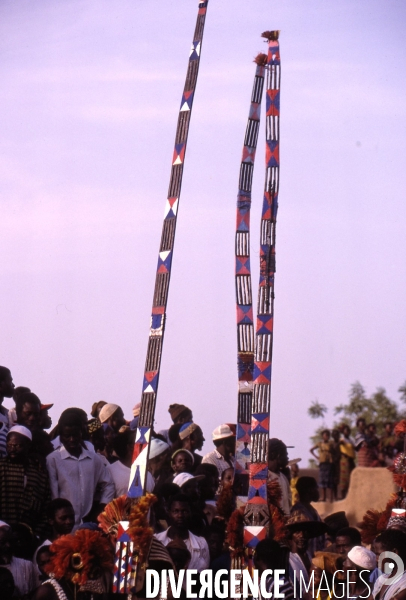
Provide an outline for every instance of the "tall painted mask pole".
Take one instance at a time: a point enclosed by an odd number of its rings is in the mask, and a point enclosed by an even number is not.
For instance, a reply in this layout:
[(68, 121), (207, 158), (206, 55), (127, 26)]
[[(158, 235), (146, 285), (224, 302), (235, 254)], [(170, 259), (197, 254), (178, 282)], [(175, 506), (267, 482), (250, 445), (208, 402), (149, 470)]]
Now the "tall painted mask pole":
[(273, 330), (275, 263), (275, 237), (279, 184), (279, 110), (280, 88), (280, 58), (278, 37), (279, 31), (270, 31), (261, 35), (268, 40), (268, 54), (266, 72), (266, 146), (265, 158), (266, 174), (260, 233), (260, 274), (257, 307), (254, 372), (253, 377), (253, 391), (251, 411), (251, 459), (249, 469), (249, 480), (248, 501), (245, 508), (244, 521), (244, 544), (248, 554), (248, 564), (250, 564), (251, 554), (260, 540), (265, 539), (269, 529), (269, 512), (267, 491), (269, 423), (271, 392), (271, 377)]
[[(137, 499), (145, 494), (149, 446), (154, 419), (164, 336), (167, 304), (179, 201), (180, 197), (188, 134), (199, 68), (201, 48), (208, 4), (207, 0), (198, 4), (198, 13), (179, 112), (168, 193), (165, 208), (163, 226), (159, 251), (148, 344), (142, 392), (139, 422), (134, 448), (128, 494), (128, 498)], [(136, 575), (136, 567), (128, 534), (128, 522), (123, 520), (117, 540), (113, 584), (113, 592), (129, 594)]]
[(267, 58), (267, 54), (259, 54), (254, 61), (257, 65), (255, 73), (253, 87), (241, 161), (237, 202), (235, 250), (235, 271), (237, 327), (238, 373), (238, 400), (236, 442), (236, 456), (234, 485), (241, 502), (246, 502), (248, 494), (251, 433), (251, 410), (253, 391), (254, 353), (254, 334), (250, 254), (250, 216), (253, 174), (261, 114), (261, 107)]

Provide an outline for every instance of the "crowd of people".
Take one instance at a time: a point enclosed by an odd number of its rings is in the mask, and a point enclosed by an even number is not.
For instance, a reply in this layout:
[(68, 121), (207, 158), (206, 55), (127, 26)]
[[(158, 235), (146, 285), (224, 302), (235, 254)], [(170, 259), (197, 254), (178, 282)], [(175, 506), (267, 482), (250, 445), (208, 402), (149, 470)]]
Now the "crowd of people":
[(376, 431), (376, 427), (374, 423), (367, 424), (365, 418), (361, 417), (356, 420), (356, 433), (354, 437), (351, 436), (351, 427), (345, 423), (338, 427), (331, 430), (326, 429), (321, 432), (321, 440), (310, 449), (319, 466), (319, 483), (322, 495), (321, 500), (330, 500), (343, 499), (347, 495), (351, 472), (356, 466), (363, 467), (388, 467), (392, 465), (396, 457), (403, 449), (403, 440), (394, 434), (394, 423), (388, 421), (384, 425), (384, 434), (378, 438)]
[[(27, 387), (15, 387), (10, 370), (0, 366), (0, 597), (4, 600), (18, 599), (49, 600), (111, 599), (117, 597), (111, 592), (118, 524), (126, 513), (133, 528), (135, 547), (143, 566), (134, 582), (133, 598), (145, 598), (145, 568), (204, 571), (230, 571), (243, 548), (242, 530), (244, 507), (240, 505), (234, 474), (236, 439), (236, 426), (230, 423), (220, 424), (211, 434), (213, 449), (203, 456), (199, 453), (205, 440), (202, 429), (194, 422), (191, 408), (181, 404), (171, 404), (168, 410), (173, 424), (167, 429), (154, 433), (150, 443), (145, 500), (134, 506), (127, 497), (134, 444), (141, 405), (135, 405), (130, 420), (117, 404), (100, 401), (92, 405), (90, 420), (83, 408), (68, 408), (62, 412), (54, 429), (48, 412), (52, 405), (45, 404)], [(335, 513), (322, 520), (314, 504), (330, 485), (331, 470), (320, 468), (320, 484), (312, 477), (299, 475), (297, 461), (289, 462), (287, 445), (279, 439), (271, 438), (268, 447), (268, 497), (271, 519), (269, 538), (259, 541), (254, 553), (254, 564), (259, 573), (267, 573), (267, 592), (273, 592), (276, 581), (271, 573), (278, 569), (286, 570), (279, 587), (287, 598), (312, 598), (312, 592), (306, 590), (310, 582), (316, 585), (316, 595), (321, 600), (333, 597), (374, 598), (378, 600), (406, 600), (406, 577), (399, 571), (394, 583), (386, 583), (385, 574), (378, 570), (377, 557), (384, 551), (394, 552), (406, 563), (406, 520), (403, 513), (388, 517), (385, 527), (366, 547), (357, 528), (351, 527), (344, 512)], [(349, 443), (359, 454), (363, 448), (377, 447), (379, 451), (390, 445), (382, 440), (372, 446), (372, 435), (361, 422), (356, 424), (360, 433), (353, 441), (348, 428), (332, 436), (341, 449)], [(324, 431), (322, 441), (311, 450), (318, 448), (320, 464), (333, 464), (329, 431)], [(336, 596), (337, 584), (345, 580), (349, 572), (352, 576), (346, 595)], [(317, 590), (324, 577), (331, 590)], [(14, 399), (14, 406), (7, 408), (2, 405), (5, 398)], [(178, 597), (188, 598), (183, 586)], [(341, 450), (341, 457), (355, 458)], [(174, 597), (170, 585), (166, 597)], [(393, 433), (388, 425), (387, 438)]]

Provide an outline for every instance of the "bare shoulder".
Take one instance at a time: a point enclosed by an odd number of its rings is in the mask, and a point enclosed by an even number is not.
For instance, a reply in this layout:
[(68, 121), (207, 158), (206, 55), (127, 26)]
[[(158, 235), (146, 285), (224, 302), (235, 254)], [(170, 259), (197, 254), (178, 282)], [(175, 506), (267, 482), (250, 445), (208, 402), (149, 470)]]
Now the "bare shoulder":
[(33, 600), (58, 600), (58, 597), (55, 590), (51, 584), (45, 583), (37, 588), (33, 597)]

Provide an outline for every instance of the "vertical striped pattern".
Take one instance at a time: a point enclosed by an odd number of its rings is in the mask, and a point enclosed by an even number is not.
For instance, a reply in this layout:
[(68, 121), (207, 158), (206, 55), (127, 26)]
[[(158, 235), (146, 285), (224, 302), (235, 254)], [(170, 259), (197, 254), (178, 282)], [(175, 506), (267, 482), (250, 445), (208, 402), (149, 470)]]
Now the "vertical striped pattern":
[(168, 295), (179, 199), (181, 191), (182, 179), (188, 134), (195, 89), (198, 74), (202, 41), (208, 1), (199, 2), (197, 20), (192, 44), (190, 52), (185, 84), (182, 96), (177, 126), (168, 193), (165, 207), (163, 227), (159, 251), (150, 327), (149, 339), (145, 367), (141, 401), (141, 407), (130, 477), (128, 497), (136, 498), (142, 496), (145, 490), (146, 472), (151, 431), (153, 425), (162, 353)]
[(246, 498), (248, 494), (248, 465), (250, 461), (250, 436), (252, 387), (254, 364), (254, 334), (250, 258), (250, 213), (252, 180), (260, 121), (261, 103), (263, 95), (266, 55), (258, 55), (255, 75), (241, 161), (237, 204), (235, 250), (236, 259), (235, 265), (237, 324), (238, 368), (238, 404), (236, 442), (236, 456), (235, 473), (240, 495)]
[(279, 179), (279, 107), (280, 85), (280, 61), (278, 32), (267, 32), (262, 35), (268, 39), (267, 84), (266, 97), (266, 177), (261, 222), (260, 257), (260, 273), (255, 342), (255, 357), (253, 383), (251, 426), (251, 461), (249, 471), (249, 486), (248, 501), (245, 511), (245, 520), (244, 543), (248, 549), (254, 548), (260, 540), (266, 537), (269, 524), (269, 513), (267, 495), (269, 420), (271, 389), (274, 287), (275, 267), (275, 231), (278, 201)]

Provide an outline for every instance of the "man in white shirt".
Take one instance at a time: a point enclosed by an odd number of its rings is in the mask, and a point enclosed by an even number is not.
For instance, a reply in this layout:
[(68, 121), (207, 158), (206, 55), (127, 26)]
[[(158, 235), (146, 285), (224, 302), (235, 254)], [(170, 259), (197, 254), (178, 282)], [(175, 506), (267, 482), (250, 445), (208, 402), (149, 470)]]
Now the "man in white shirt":
[[(47, 466), (49, 474), (52, 498), (66, 498), (72, 503), (75, 513), (75, 524), (79, 525), (86, 516), (88, 520), (95, 520), (97, 514), (103, 510), (105, 505), (114, 498), (114, 485), (109, 471), (100, 456), (84, 447), (82, 432), (82, 422), (78, 415), (70, 413), (61, 416), (58, 423), (62, 446), (47, 456)], [(96, 487), (98, 496), (96, 501)]]
[(218, 470), (220, 479), (224, 470), (230, 468), (234, 468), (235, 458), (234, 460), (236, 441), (236, 437), (228, 424), (222, 424), (213, 431), (212, 435), (212, 439), (215, 446), (215, 449), (204, 456), (202, 462), (212, 464), (216, 466)]
[(168, 508), (168, 517), (170, 526), (166, 531), (154, 535), (166, 547), (171, 541), (178, 540), (182, 540), (185, 544), (190, 553), (191, 557), (190, 561), (188, 565), (188, 569), (195, 569), (199, 572), (209, 567), (210, 559), (209, 549), (206, 540), (202, 537), (194, 535), (189, 529), (192, 517), (192, 513), (189, 498), (181, 493), (171, 498)]

